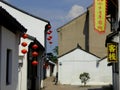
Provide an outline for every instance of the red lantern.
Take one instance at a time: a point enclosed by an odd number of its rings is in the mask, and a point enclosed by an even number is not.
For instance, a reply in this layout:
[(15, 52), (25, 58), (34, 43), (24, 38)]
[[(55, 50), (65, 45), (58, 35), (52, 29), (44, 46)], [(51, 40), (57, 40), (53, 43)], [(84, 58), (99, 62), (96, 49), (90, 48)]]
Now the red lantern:
[(50, 41), (49, 44), (50, 44), (54, 43)]
[(49, 36), (50, 39), (52, 39), (52, 36)]
[(34, 51), (33, 53), (32, 51), (32, 56), (34, 57), (38, 56), (38, 52)]
[(47, 31), (47, 34), (51, 34), (51, 32)]
[(49, 30), (50, 33), (52, 33), (52, 30)]
[(48, 25), (47, 28), (50, 29), (51, 27), (51, 25)]
[(46, 39), (49, 40), (53, 39), (52, 38), (52, 36), (50, 36)]
[(25, 39), (28, 38), (28, 34), (24, 34), (21, 36)]
[(33, 61), (32, 64), (34, 66), (35, 66), (39, 63), (37, 61)]
[(26, 55), (27, 51), (26, 49), (22, 49), (21, 51), (24, 55), (25, 53)]
[(47, 40), (51, 40), (52, 39), (48, 37)]
[(52, 32), (52, 30), (50, 30), (46, 32), (48, 33), (46, 34), (51, 34)]
[(26, 42), (22, 42), (21, 44), (23, 47), (27, 46), (27, 43)]
[(35, 43), (32, 47), (33, 49), (37, 49), (38, 47), (37, 43), (36, 45)]

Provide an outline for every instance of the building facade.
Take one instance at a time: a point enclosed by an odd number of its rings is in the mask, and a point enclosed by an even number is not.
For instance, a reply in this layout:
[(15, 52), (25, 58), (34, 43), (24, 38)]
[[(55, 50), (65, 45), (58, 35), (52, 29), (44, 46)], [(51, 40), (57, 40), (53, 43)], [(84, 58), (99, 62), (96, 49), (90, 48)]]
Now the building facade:
[(18, 52), (19, 48), (20, 40), (21, 35), (27, 31), (16, 19), (9, 14), (6, 10), (1, 7), (0, 8), (0, 90), (15, 90), (17, 89), (18, 81)]
[[(28, 34), (34, 36), (36, 36), (36, 38), (44, 47), (45, 45), (45, 27), (49, 22), (50, 24), (50, 22), (46, 20), (35, 16), (29, 13), (17, 8), (17, 7), (14, 6), (10, 4), (5, 2), (6, 1), (0, 1), (0, 6), (2, 7), (14, 17), (17, 19), (15, 20), (18, 20), (21, 24), (22, 25), (28, 30), (27, 33)], [(23, 17), (20, 17), (21, 16)]]
[(94, 29), (93, 12), (93, 5), (89, 6), (91, 7), (88, 7), (87, 11), (78, 17), (69, 22), (63, 26), (59, 28), (58, 28), (57, 32), (58, 30), (58, 38), (59, 56), (63, 55), (64, 54), (72, 49), (76, 47), (77, 43), (78, 44), (80, 45), (82, 49), (86, 50), (88, 52), (92, 53), (101, 58), (105, 57), (107, 55), (107, 51), (105, 46), (106, 34), (107, 36), (110, 32), (110, 24), (107, 20), (106, 23), (107, 21), (106, 26), (106, 28), (105, 33), (101, 34), (97, 33)]
[[(112, 28), (111, 30), (111, 25), (112, 25), (110, 20), (114, 17), (108, 16), (110, 15), (109, 9), (110, 10), (114, 10), (113, 0), (110, 0), (106, 3), (109, 5), (106, 17), (106, 25), (105, 32), (101, 34), (95, 31), (94, 28), (94, 20), (93, 22), (94, 15), (93, 11), (94, 9), (92, 4), (90, 7), (88, 7), (87, 11), (78, 17), (69, 22), (63, 26), (57, 29), (58, 33), (58, 55), (59, 53), (58, 62), (62, 61), (65, 62), (67, 61), (65, 60), (71, 60), (70, 56), (68, 56), (67, 57), (67, 53), (75, 48), (77, 44), (81, 47), (81, 49), (98, 57), (99, 57), (99, 60), (107, 56), (107, 48), (105, 47), (106, 43), (106, 36), (110, 34), (113, 30)], [(109, 74), (111, 74), (108, 79), (112, 82), (113, 77), (112, 76), (112, 71), (111, 73), (112, 68), (110, 67), (105, 67), (106, 71), (110, 71)], [(61, 72), (59, 72), (61, 68), (60, 64), (59, 62), (58, 72), (60, 77), (64, 78), (65, 71), (63, 74), (62, 72), (62, 76), (61, 77)], [(75, 56), (73, 56), (74, 57), (73, 60), (75, 61), (68, 67), (74, 69), (73, 64), (77, 62), (75, 60)], [(70, 65), (67, 63), (63, 69), (64, 69), (67, 71), (65, 72), (70, 71), (65, 69), (65, 68), (69, 68), (66, 66)], [(105, 63), (101, 63), (102, 65), (100, 66), (107, 64), (105, 65), (109, 64), (105, 61)], [(81, 58), (79, 57), (80, 59), (84, 60), (84, 57), (81, 56)], [(89, 67), (85, 67), (85, 69), (89, 69)], [(75, 53), (76, 57), (79, 54)], [(96, 67), (92, 68), (94, 70), (95, 68)], [(85, 65), (89, 64), (89, 62)], [(80, 52), (79, 55), (81, 55)], [(90, 59), (88, 58), (87, 58), (88, 60)], [(106, 69), (110, 68), (109, 69), (109, 70)], [(63, 58), (65, 57), (66, 59)], [(106, 60), (108, 59), (103, 59)], [(100, 78), (102, 77), (101, 75)], [(113, 16), (113, 14), (111, 15)], [(72, 58), (72, 54), (71, 56)], [(104, 62), (103, 60), (102, 62)], [(80, 68), (82, 68), (81, 66)], [(70, 80), (69, 78), (68, 80)], [(80, 66), (80, 63), (79, 64)], [(102, 69), (103, 71), (103, 68)], [(98, 71), (99, 73), (99, 70)]]
[(85, 72), (89, 73), (90, 77), (90, 78), (87, 83), (87, 85), (111, 85), (112, 83), (112, 67), (108, 67), (107, 64), (108, 63), (107, 60), (101, 60), (96, 56), (92, 54), (85, 51), (79, 47), (77, 46), (76, 48), (70, 51), (58, 58), (58, 79), (59, 83), (63, 84), (76, 85), (83, 85), (83, 82), (82, 84), (80, 78), (79, 78), (81, 73)]
[[(31, 72), (30, 73), (27, 71), (30, 71), (30, 67), (32, 67), (31, 69), (35, 68), (29, 65), (31, 65), (31, 61), (30, 63), (28, 57), (29, 57), (28, 53), (25, 55), (21, 54), (21, 47), (19, 47), (19, 60), (17, 57), (17, 59), (19, 62), (20, 60), (19, 65), (20, 66), (18, 70), (18, 67), (17, 67), (19, 75), (18, 80), (19, 78), (18, 88), (16, 89), (20, 90), (22, 89), (23, 90), (28, 90), (26, 89), (33, 90), (37, 90), (35, 89), (40, 90), (38, 89), (43, 88), (43, 79), (40, 78), (42, 78), (42, 74), (40, 74), (44, 71), (43, 70), (41, 66), (43, 65), (43, 60), (41, 63), (42, 58), (41, 58), (43, 54), (43, 51), (45, 54), (46, 42), (45, 44), (46, 40), (46, 33), (48, 29), (47, 30), (46, 26), (50, 25), (50, 22), (46, 20), (35, 16), (29, 13), (19, 9), (17, 7), (13, 6), (8, 3), (4, 1), (0, 1), (0, 7), (4, 8), (5, 10), (11, 14), (11, 16), (12, 16), (27, 29), (27, 34), (32, 36), (35, 38), (31, 40), (30, 38), (29, 38), (25, 40), (21, 39), (20, 43), (23, 43), (21, 42), (26, 41), (28, 44), (27, 48), (26, 46), (27, 51), (29, 51), (29, 47), (28, 47), (31, 43), (32, 42), (36, 41), (34, 40), (36, 39), (39, 44), (40, 48), (41, 46), (39, 53), (40, 51), (40, 54), (38, 58), (38, 63), (39, 61), (37, 69), (35, 69), (36, 73), (37, 73), (37, 77), (36, 80), (32, 80), (34, 81), (30, 80), (34, 78), (32, 78), (29, 77)], [(16, 84), (17, 86), (17, 81), (15, 82)], [(31, 85), (31, 81), (32, 83), (34, 85)], [(11, 89), (14, 90), (15, 90), (15, 89)], [(2, 90), (4, 90), (3, 88)]]

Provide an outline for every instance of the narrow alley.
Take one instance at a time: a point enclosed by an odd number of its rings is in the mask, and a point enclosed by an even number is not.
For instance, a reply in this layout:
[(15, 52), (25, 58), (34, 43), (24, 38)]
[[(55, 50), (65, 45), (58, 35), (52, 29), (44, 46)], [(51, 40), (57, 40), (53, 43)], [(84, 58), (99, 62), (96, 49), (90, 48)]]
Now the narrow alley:
[(86, 86), (86, 87), (74, 85), (61, 85), (59, 84), (55, 85), (54, 78), (55, 77), (50, 77), (44, 80), (44, 88), (41, 90), (113, 90), (108, 86)]

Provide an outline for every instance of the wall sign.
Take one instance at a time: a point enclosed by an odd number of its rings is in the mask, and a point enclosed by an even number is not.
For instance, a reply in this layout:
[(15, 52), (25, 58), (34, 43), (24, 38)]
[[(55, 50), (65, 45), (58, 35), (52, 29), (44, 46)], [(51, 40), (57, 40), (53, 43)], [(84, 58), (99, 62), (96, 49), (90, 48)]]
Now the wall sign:
[(116, 43), (109, 43), (107, 44), (108, 54), (108, 62), (117, 62), (118, 60), (118, 44)]
[(94, 0), (94, 27), (96, 31), (100, 33), (104, 33), (105, 32), (106, 24), (106, 8), (107, 0)]

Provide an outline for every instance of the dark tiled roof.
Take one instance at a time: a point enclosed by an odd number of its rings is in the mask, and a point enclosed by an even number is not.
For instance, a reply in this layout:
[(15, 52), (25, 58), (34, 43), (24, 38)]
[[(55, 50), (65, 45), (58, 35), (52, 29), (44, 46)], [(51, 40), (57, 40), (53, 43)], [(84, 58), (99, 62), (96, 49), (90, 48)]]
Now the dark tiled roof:
[(17, 10), (23, 13), (35, 18), (43, 21), (49, 23), (49, 21), (39, 17), (33, 15), (20, 9), (19, 9), (16, 7), (10, 4), (5, 1), (0, 1), (1, 2)]
[(92, 55), (98, 57), (99, 58), (101, 57), (99, 57), (94, 54), (83, 49), (81, 47), (78, 43), (77, 45), (78, 46), (74, 48), (64, 54), (63, 54), (57, 57), (59, 58), (68, 54), (76, 50), (76, 49), (80, 49), (85, 52)]
[(2, 25), (8, 29), (15, 33), (18, 31), (22, 32), (23, 33), (27, 31), (27, 29), (26, 29), (13, 17), (4, 9), (1, 7), (0, 8), (0, 25)]

